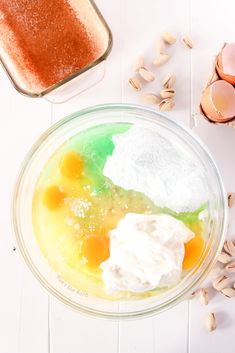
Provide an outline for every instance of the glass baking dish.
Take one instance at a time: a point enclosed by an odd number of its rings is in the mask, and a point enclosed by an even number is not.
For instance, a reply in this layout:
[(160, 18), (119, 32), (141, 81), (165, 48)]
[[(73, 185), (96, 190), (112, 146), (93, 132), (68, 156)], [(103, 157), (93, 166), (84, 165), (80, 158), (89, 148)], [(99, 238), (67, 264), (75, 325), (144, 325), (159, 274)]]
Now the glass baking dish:
[(111, 32), (100, 12), (92, 0), (40, 0), (36, 2), (31, 0), (1, 0), (0, 5), (0, 60), (15, 88), (21, 93), (30, 97), (44, 97), (51, 102), (59, 103), (67, 100), (100, 81), (104, 75), (104, 62), (112, 47), (112, 37)]

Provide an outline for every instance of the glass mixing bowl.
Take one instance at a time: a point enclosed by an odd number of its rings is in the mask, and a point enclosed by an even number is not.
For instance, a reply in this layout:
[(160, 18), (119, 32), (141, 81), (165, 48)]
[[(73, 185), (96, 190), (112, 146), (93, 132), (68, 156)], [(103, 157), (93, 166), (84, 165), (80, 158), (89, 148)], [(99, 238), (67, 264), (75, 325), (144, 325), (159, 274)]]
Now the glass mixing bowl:
[[(72, 308), (84, 313), (100, 317), (117, 319), (136, 318), (155, 314), (171, 307), (184, 299), (204, 280), (214, 263), (223, 243), (226, 232), (227, 220), (227, 199), (219, 172), (210, 154), (205, 146), (194, 134), (166, 116), (153, 110), (138, 106), (123, 104), (110, 104), (92, 107), (75, 113), (63, 119), (46, 131), (33, 146), (23, 162), (16, 184), (13, 201), (13, 224), (18, 247), (26, 263), (39, 282), (54, 296)], [(39, 249), (33, 229), (32, 220), (32, 200), (36, 181), (47, 160), (60, 145), (73, 136), (87, 129), (98, 125), (111, 123), (128, 123), (156, 130), (160, 128), (171, 133), (173, 139), (177, 139), (194, 157), (204, 170), (205, 178), (209, 191), (208, 221), (207, 225), (208, 238), (202, 257), (196, 266), (184, 277), (180, 283), (173, 288), (152, 297), (135, 300), (130, 299), (126, 300), (111, 301), (98, 298), (76, 289), (67, 284), (50, 266)]]

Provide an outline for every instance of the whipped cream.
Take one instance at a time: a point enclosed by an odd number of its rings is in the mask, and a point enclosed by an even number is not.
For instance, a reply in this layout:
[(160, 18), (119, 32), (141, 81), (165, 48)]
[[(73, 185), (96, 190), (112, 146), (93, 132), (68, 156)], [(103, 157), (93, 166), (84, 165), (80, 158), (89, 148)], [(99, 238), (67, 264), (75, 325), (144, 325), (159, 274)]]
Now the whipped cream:
[(152, 290), (158, 287), (171, 286), (179, 281), (182, 271), (182, 264), (184, 256), (184, 244), (194, 237), (194, 233), (189, 229), (182, 222), (171, 216), (165, 214), (151, 215), (128, 213), (124, 218), (119, 221), (118, 226), (109, 233), (110, 237), (110, 257), (99, 266), (103, 270), (102, 276), (107, 292), (111, 294), (120, 291), (142, 292)]
[(115, 184), (127, 190), (133, 190), (143, 193), (153, 201), (158, 206), (164, 208), (168, 208), (176, 212), (190, 212), (196, 210), (208, 201), (208, 190), (203, 168), (193, 154), (185, 147), (184, 142), (180, 140), (169, 131), (165, 131), (158, 127), (158, 132), (137, 126), (133, 126), (126, 132), (122, 134), (113, 136), (113, 141), (115, 145), (112, 156), (108, 156), (102, 173)]

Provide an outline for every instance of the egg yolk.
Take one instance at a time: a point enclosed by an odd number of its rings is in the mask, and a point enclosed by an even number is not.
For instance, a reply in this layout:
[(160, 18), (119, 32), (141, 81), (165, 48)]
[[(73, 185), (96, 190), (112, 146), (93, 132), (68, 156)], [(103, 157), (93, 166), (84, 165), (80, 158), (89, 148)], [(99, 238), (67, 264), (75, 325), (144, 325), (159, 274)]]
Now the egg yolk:
[(80, 156), (76, 152), (72, 151), (70, 151), (63, 156), (60, 163), (60, 172), (64, 177), (68, 178), (73, 179), (81, 175), (83, 168), (83, 162)]
[(64, 194), (59, 188), (59, 187), (55, 185), (50, 185), (52, 186), (47, 187), (44, 192), (42, 196), (42, 201), (45, 206), (50, 210), (56, 210), (60, 205), (65, 195)]
[(196, 234), (193, 239), (192, 239), (184, 245), (185, 249), (185, 254), (183, 262), (183, 269), (186, 270), (191, 268), (196, 265), (202, 255), (204, 248), (204, 246), (205, 244), (203, 239), (200, 234)]
[(104, 261), (109, 257), (109, 240), (107, 236), (97, 235), (90, 235), (83, 239), (82, 246), (82, 256), (86, 259), (87, 263), (88, 266), (97, 268)]

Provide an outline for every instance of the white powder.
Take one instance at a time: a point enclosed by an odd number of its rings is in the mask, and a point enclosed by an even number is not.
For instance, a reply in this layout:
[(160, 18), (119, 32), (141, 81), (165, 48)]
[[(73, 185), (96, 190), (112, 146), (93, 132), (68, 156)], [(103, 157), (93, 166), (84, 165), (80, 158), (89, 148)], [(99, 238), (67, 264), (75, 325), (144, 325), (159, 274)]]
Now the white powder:
[(138, 127), (131, 127), (128, 131), (122, 134), (113, 136), (113, 140), (115, 147), (112, 156), (108, 157), (103, 172), (105, 176), (111, 179), (113, 183), (127, 190), (133, 190), (144, 193), (147, 196), (159, 207), (165, 207), (177, 212), (184, 212), (193, 211), (197, 209), (208, 200), (208, 192), (205, 175), (202, 168), (192, 155), (177, 141), (171, 141), (172, 135), (167, 136), (167, 139), (160, 134), (151, 130)]
[(66, 198), (65, 201), (66, 205), (68, 205), (68, 206), (76, 217), (85, 218), (86, 214), (86, 213), (90, 208), (92, 204), (88, 200), (79, 198), (72, 197), (70, 198)]

